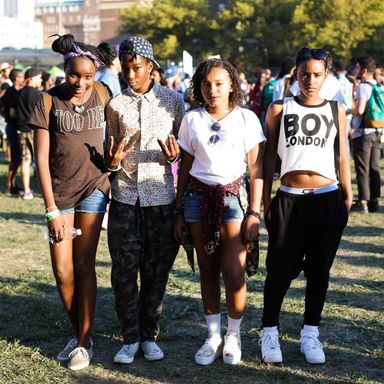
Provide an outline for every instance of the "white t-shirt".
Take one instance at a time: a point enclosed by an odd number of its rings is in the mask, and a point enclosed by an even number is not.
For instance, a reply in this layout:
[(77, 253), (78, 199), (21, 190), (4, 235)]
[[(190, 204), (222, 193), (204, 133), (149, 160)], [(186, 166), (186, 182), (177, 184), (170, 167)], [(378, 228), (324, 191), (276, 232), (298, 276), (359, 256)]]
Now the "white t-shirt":
[(285, 75), (276, 81), (274, 85), (273, 94), (273, 101), (280, 100), (284, 98), (284, 90), (285, 82), (293, 76), (289, 74)]
[[(328, 74), (319, 92), (319, 97), (328, 100), (332, 100), (337, 101), (345, 106), (344, 98), (341, 90), (341, 86), (337, 78), (330, 74)], [(295, 81), (290, 88), (291, 93), (295, 96), (298, 96), (300, 92), (299, 86), (297, 81)]]
[[(225, 185), (234, 181), (245, 173), (247, 163), (246, 154), (253, 148), (265, 139), (260, 122), (255, 113), (247, 109), (236, 107), (232, 112), (219, 121), (221, 128), (216, 132), (210, 128), (216, 121), (204, 108), (200, 108), (187, 112), (182, 121), (178, 136), (178, 143), (183, 150), (195, 157), (189, 174), (202, 182), (209, 185)], [(219, 136), (219, 140), (215, 143), (210, 143), (210, 138), (215, 134)]]
[(304, 105), (296, 98), (287, 96), (284, 100), (283, 111), (280, 128), (278, 147), (278, 153), (282, 161), (280, 179), (287, 173), (294, 171), (310, 171), (315, 172), (333, 181), (337, 181), (334, 159), (334, 143), (337, 130), (330, 104), (326, 99), (321, 105), (308, 106)]
[[(364, 124), (362, 124), (363, 116), (353, 116), (351, 125), (352, 127), (352, 139), (358, 138), (362, 136), (368, 135), (377, 131), (377, 129), (373, 128), (364, 128)], [(370, 84), (374, 85), (377, 82), (374, 80), (367, 80), (368, 84), (363, 82), (358, 85), (356, 89), (355, 102), (357, 103), (359, 99), (364, 98), (368, 104), (368, 102), (372, 94), (372, 87)]]

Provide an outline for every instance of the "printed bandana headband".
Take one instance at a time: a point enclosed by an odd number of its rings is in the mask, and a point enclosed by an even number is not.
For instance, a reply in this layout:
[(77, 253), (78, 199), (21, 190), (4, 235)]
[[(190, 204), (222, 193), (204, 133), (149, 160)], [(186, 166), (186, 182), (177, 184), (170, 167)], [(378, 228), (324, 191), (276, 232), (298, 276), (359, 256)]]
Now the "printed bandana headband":
[(72, 44), (71, 51), (67, 53), (64, 57), (65, 62), (70, 59), (76, 57), (83, 56), (87, 57), (91, 60), (92, 60), (96, 67), (97, 68), (100, 66), (104, 65), (104, 63), (94, 55), (90, 52), (86, 51), (83, 51), (78, 45), (74, 44)]

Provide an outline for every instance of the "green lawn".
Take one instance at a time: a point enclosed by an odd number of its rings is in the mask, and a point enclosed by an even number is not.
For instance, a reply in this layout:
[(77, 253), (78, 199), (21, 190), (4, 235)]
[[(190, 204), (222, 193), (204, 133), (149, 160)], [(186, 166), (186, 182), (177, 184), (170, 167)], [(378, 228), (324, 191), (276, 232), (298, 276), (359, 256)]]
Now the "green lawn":
[[(314, 383), (340, 384), (355, 383), (367, 384), (384, 383), (384, 302), (383, 298), (384, 278), (384, 209), (373, 215), (352, 214), (333, 269), (327, 302), (324, 310), (321, 334), (325, 347), (327, 362), (320, 366), (307, 365), (299, 351), (299, 336), (304, 302), (303, 297), (304, 281), (302, 277), (294, 282), (283, 305), (281, 320), (282, 347), (284, 358), (284, 365), (266, 365), (262, 363), (258, 340), (262, 301), (262, 291), (265, 274), (264, 262), (267, 242), (266, 230), (262, 228), (260, 269), (256, 276), (248, 280), (248, 300), (242, 329), (243, 359), (238, 366), (228, 366), (219, 361), (208, 367), (197, 366), (194, 362), (194, 354), (206, 336), (204, 325), (198, 275), (191, 272), (183, 252), (179, 254), (170, 277), (163, 312), (159, 342), (166, 356), (163, 361), (150, 363), (139, 357), (130, 366), (119, 366), (112, 363), (113, 355), (121, 346), (118, 324), (114, 310), (114, 298), (109, 279), (111, 265), (106, 242), (106, 233), (102, 232), (97, 258), (98, 291), (97, 308), (93, 331), (95, 355), (89, 368), (75, 373), (56, 362), (55, 357), (71, 335), (69, 324), (59, 299), (50, 265), (48, 246), (39, 239), (44, 223), (43, 214), (44, 208), (41, 196), (37, 193), (31, 202), (0, 193), (0, 383), (99, 383), (184, 383), (253, 383), (285, 384)], [(7, 166), (3, 155), (0, 160), (0, 183), (3, 188)], [(33, 180), (33, 188), (37, 191), (36, 180)]]

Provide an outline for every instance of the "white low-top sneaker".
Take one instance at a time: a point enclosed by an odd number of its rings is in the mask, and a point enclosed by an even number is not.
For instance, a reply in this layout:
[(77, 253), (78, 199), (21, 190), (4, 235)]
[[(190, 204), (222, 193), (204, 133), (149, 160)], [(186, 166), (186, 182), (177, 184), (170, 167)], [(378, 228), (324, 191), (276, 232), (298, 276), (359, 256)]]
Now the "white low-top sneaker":
[(301, 352), (305, 355), (306, 361), (311, 364), (321, 364), (325, 363), (325, 356), (322, 343), (318, 340), (319, 333), (317, 327), (311, 327), (314, 329), (311, 331), (301, 330), (300, 347)]
[(138, 342), (130, 344), (124, 344), (122, 348), (118, 351), (114, 357), (114, 362), (116, 363), (125, 364), (129, 364), (133, 362), (136, 354), (138, 353), (140, 343)]
[(222, 355), (223, 349), (223, 342), (221, 337), (208, 337), (205, 341), (201, 348), (200, 348), (195, 355), (195, 360), (196, 364), (203, 365), (208, 365), (214, 362), (218, 358)]
[(77, 347), (78, 343), (78, 339), (76, 338), (71, 338), (68, 342), (64, 349), (58, 353), (57, 358), (57, 360), (61, 362), (65, 362), (69, 360), (69, 354)]
[(69, 359), (68, 368), (72, 370), (80, 370), (87, 367), (88, 366), (93, 355), (93, 351), (91, 346), (88, 350), (83, 347), (76, 347), (69, 355)]
[(157, 342), (151, 341), (146, 341), (141, 343), (141, 348), (143, 352), (145, 360), (152, 361), (160, 360), (164, 358), (164, 353), (156, 343)]
[(240, 334), (236, 332), (230, 332), (232, 333), (227, 333), (224, 338), (223, 359), (223, 363), (234, 365), (239, 363), (241, 359), (241, 343)]
[(282, 363), (283, 360), (279, 342), (279, 334), (277, 326), (273, 327), (265, 327), (261, 330), (259, 334), (260, 338), (259, 343), (261, 346), (262, 358), (265, 363)]

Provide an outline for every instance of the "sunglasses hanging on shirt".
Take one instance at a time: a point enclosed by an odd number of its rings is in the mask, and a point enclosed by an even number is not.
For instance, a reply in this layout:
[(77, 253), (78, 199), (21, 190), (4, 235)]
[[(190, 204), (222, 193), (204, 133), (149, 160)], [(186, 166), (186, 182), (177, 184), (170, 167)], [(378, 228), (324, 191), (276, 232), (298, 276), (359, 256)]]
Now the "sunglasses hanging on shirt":
[[(209, 142), (210, 144), (214, 144), (218, 142), (220, 139), (219, 135), (215, 133), (209, 138)], [(219, 122), (215, 122), (210, 128), (215, 132), (218, 132), (221, 128), (221, 126)]]

